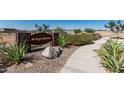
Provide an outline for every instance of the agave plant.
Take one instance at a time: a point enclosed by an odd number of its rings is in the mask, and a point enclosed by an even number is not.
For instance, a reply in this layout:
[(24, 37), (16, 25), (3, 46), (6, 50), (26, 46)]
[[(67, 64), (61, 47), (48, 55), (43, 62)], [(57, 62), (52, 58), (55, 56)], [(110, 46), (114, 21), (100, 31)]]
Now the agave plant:
[(96, 51), (99, 57), (101, 58), (103, 66), (109, 69), (114, 72), (123, 72), (124, 70), (124, 49), (123, 44), (116, 40), (117, 41), (111, 40), (108, 41), (100, 48), (101, 49)]
[(0, 47), (0, 50), (5, 53), (12, 62), (15, 63), (19, 64), (26, 56), (27, 48), (26, 49), (26, 44), (25, 43), (22, 43), (18, 44), (10, 45), (10, 47), (9, 48), (5, 47)]
[(60, 47), (64, 48), (67, 47), (69, 42), (68, 41), (68, 37), (63, 35), (60, 35), (58, 39), (58, 43)]
[(117, 73), (122, 72), (124, 71), (123, 63), (124, 65), (124, 55), (122, 55), (121, 54), (120, 59), (117, 59), (111, 55), (108, 55), (108, 58), (106, 63), (103, 63), (103, 66), (110, 69), (112, 72), (119, 72)]

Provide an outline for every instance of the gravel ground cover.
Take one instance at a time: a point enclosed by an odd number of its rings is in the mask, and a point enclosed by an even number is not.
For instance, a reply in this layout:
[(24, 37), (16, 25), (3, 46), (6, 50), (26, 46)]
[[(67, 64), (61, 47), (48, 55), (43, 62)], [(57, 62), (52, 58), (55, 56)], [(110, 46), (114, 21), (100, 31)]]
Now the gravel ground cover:
[(26, 63), (21, 63), (21, 64), (17, 66), (18, 65), (14, 65), (10, 67), (8, 67), (6, 73), (59, 73), (67, 61), (68, 59), (79, 47), (75, 46), (70, 46), (72, 47), (63, 49), (62, 54), (60, 55), (61, 56), (55, 59), (48, 59), (41, 56), (41, 51), (30, 53), (28, 54), (29, 58), (24, 62)]

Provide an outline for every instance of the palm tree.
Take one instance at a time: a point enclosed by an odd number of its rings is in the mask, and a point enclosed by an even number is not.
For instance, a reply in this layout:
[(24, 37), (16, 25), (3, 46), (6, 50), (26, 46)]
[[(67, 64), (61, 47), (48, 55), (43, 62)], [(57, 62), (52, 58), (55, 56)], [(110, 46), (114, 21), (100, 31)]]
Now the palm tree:
[(119, 19), (116, 23), (116, 26), (115, 27), (117, 32), (117, 36), (119, 39), (118, 33), (122, 30), (121, 25), (122, 27), (122, 24), (120, 20)]
[(124, 24), (121, 24), (120, 27), (121, 27), (121, 31), (124, 31)]
[(121, 32), (120, 27), (120, 26), (116, 24), (115, 27), (116, 31), (116, 35), (118, 39), (119, 37), (119, 35), (118, 34), (120, 30)]
[(44, 25), (42, 25), (43, 29), (43, 32), (47, 32), (49, 29), (49, 25), (42, 24)]
[(116, 33), (116, 37), (119, 38), (119, 37), (118, 33), (123, 30), (124, 30), (124, 26), (121, 22), (120, 20), (116, 21), (111, 21), (107, 24), (109, 25), (105, 25), (104, 24), (105, 28), (109, 28), (111, 31)]
[(119, 19), (117, 22), (117, 23), (120, 27), (120, 31), (123, 31), (124, 29), (124, 23), (123, 25)]
[(115, 22), (114, 21), (110, 21), (108, 24), (108, 28), (110, 28), (110, 30), (114, 32)]
[(121, 25), (121, 21), (119, 20), (118, 19), (117, 24)]
[(35, 26), (37, 30), (38, 31), (42, 31), (42, 26), (40, 26), (36, 24), (35, 25)]
[(105, 26), (104, 24), (105, 30), (106, 32), (106, 28), (108, 28), (106, 24)]
[(44, 25), (40, 26), (36, 24), (35, 25), (35, 26), (38, 32), (39, 31), (46, 32), (51, 31), (49, 29), (49, 25), (42, 24)]

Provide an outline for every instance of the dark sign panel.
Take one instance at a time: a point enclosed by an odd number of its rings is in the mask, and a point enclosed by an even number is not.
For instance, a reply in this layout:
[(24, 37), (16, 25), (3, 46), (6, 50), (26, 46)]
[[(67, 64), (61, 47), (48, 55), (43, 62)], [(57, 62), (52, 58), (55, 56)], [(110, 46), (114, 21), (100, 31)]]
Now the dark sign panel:
[(31, 34), (29, 33), (18, 33), (17, 31), (16, 36), (16, 41), (18, 44), (22, 42), (26, 42), (25, 43), (27, 46), (28, 52), (30, 52), (31, 46), (30, 42), (30, 38)]
[(52, 41), (52, 35), (48, 33), (38, 33), (31, 35), (31, 44), (38, 45), (46, 44), (47, 43), (51, 41)]
[(52, 46), (54, 46), (58, 45), (58, 42), (57, 42), (59, 34), (57, 33), (47, 33), (43, 32), (45, 33), (38, 33), (31, 35), (31, 33), (17, 33), (16, 36), (17, 43), (24, 42), (26, 43), (28, 50), (28, 52), (31, 52), (31, 44), (34, 45), (40, 45), (45, 44), (51, 42), (52, 42)]

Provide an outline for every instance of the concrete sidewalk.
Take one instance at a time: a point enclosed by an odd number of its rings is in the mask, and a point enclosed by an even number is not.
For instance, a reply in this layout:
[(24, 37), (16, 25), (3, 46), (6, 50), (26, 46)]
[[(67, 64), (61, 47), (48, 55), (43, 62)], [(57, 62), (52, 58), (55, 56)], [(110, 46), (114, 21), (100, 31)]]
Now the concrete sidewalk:
[(102, 45), (104, 43), (109, 39), (108, 37), (104, 37), (99, 40), (95, 41), (95, 43), (93, 44), (80, 47), (68, 60), (67, 62), (61, 71), (61, 73), (105, 73), (105, 71), (103, 67), (101, 67), (100, 60), (97, 56), (97, 55), (94, 51), (94, 50), (99, 49)]

